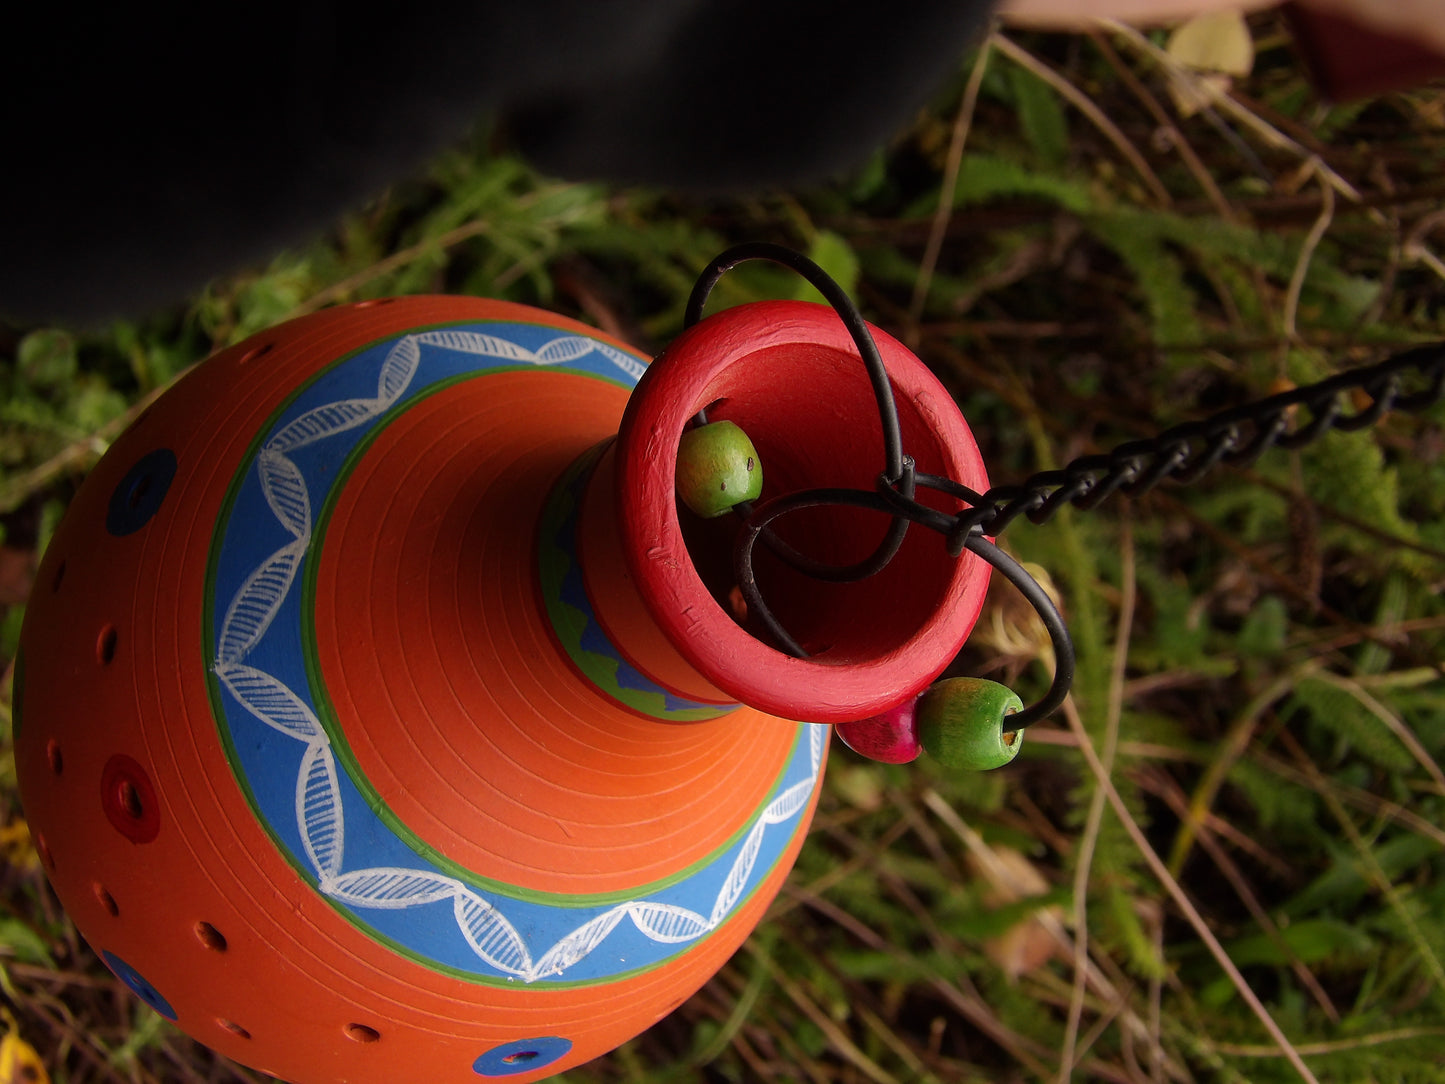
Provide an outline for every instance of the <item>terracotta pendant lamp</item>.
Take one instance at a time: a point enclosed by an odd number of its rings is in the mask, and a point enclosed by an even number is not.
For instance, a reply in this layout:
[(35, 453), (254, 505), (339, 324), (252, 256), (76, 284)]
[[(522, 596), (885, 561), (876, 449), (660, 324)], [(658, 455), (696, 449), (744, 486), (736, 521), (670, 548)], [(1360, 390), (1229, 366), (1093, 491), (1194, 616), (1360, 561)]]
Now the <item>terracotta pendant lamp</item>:
[[(536, 309), (475, 298), (415, 297), (337, 307), (271, 329), (200, 364), (121, 436), (87, 480), (46, 552), (26, 619), (16, 677), (16, 753), (23, 800), (48, 877), (84, 937), (141, 999), (192, 1036), (240, 1062), (296, 1083), (539, 1079), (605, 1053), (673, 1010), (728, 960), (763, 914), (801, 847), (818, 794), (832, 724), (883, 714), (920, 694), (957, 653), (982, 606), (989, 565), (915, 530), (886, 569), (857, 583), (820, 583), (759, 546), (756, 584), (807, 657), (773, 648), (738, 601), (730, 557), (736, 526), (680, 510), (673, 489), (680, 438), (700, 409), (747, 432), (764, 467), (764, 498), (811, 487), (872, 488), (881, 452), (879, 410), (849, 334), (830, 308), (782, 301), (733, 308), (690, 327), (656, 362), (590, 328)], [(906, 445), (919, 470), (983, 491), (988, 483), (973, 436), (947, 393), (908, 350), (875, 329)], [(799, 550), (840, 565), (865, 558), (889, 524), (876, 510), (832, 507), (798, 511), (778, 533)], [(925, 498), (947, 515), (963, 503), (937, 492)]]

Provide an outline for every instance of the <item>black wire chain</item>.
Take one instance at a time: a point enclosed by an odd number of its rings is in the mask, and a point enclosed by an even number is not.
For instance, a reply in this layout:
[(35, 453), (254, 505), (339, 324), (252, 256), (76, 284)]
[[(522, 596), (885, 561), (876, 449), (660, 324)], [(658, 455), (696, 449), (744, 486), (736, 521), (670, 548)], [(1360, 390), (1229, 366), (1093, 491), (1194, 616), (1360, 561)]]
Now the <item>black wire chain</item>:
[[(1035, 524), (1047, 521), (1065, 505), (1090, 510), (1117, 492), (1136, 498), (1165, 481), (1191, 484), (1219, 463), (1246, 467), (1272, 447), (1297, 450), (1333, 430), (1351, 432), (1368, 428), (1389, 411), (1421, 412), (1445, 399), (1445, 344), (1428, 344), (1397, 354), (1373, 366), (1346, 371), (1328, 379), (1218, 413), (1208, 419), (1176, 426), (1151, 439), (1126, 442), (1107, 453), (1079, 457), (1061, 469), (1036, 473), (1021, 484), (998, 486), (981, 495), (967, 495), (952, 481), (919, 474), (914, 477), (917, 485), (954, 493), (973, 505), (956, 516), (949, 534), (950, 552), (960, 553), (968, 536), (976, 530), (995, 537), (1022, 514)], [(1370, 397), (1369, 405), (1346, 414), (1348, 397), (1360, 390)], [(1423, 377), (1423, 386), (1406, 393), (1403, 388), (1406, 376)], [(1307, 421), (1295, 425), (1290, 414), (1302, 407), (1311, 415)]]

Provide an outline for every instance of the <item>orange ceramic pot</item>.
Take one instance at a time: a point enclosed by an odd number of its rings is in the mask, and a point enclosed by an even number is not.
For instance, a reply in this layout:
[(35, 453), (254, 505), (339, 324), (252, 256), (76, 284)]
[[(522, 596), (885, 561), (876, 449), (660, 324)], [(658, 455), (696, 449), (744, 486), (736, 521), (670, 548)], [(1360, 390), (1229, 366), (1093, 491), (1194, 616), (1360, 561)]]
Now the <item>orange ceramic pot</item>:
[[(85, 937), (139, 997), (198, 1039), (247, 1064), (295, 1083), (538, 1079), (611, 1049), (673, 1010), (728, 958), (763, 914), (801, 847), (821, 780), (830, 722), (867, 716), (918, 692), (949, 662), (976, 618), (988, 574), (979, 561), (951, 561), (936, 538), (910, 537), (898, 561), (868, 583), (829, 588), (764, 560), (758, 581), (813, 657), (795, 660), (757, 641), (726, 607), (728, 526), (687, 521), (672, 497), (676, 445), (688, 417), (704, 404), (748, 430), (765, 465), (769, 494), (817, 484), (872, 486), (882, 444), (866, 378), (832, 312), (803, 304), (752, 306), (703, 321), (655, 364), (587, 327), (521, 306), (465, 298), (407, 298), (328, 310), (278, 327), (200, 364), (117, 441), (83, 486), (42, 561), (17, 660), (16, 753), (23, 801), (50, 881)], [(898, 395), (906, 445), (923, 469), (987, 488), (976, 446), (948, 396), (911, 354), (878, 333)], [(825, 559), (848, 560), (871, 548), (883, 526), (849, 510), (797, 516), (788, 537)]]

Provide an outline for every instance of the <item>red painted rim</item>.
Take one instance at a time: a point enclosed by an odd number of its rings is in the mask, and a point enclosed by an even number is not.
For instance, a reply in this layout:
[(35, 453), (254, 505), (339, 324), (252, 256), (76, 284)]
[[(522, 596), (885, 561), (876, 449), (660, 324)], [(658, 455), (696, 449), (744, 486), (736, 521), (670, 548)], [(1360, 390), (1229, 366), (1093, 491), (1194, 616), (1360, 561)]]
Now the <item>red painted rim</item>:
[[(812, 357), (843, 352), (856, 360), (856, 349), (838, 317), (828, 307), (800, 302), (766, 302), (729, 309), (690, 328), (651, 366), (631, 398), (619, 436), (617, 473), (620, 527), (628, 563), (648, 610), (685, 656), (709, 681), (744, 703), (778, 716), (817, 722), (835, 722), (868, 717), (918, 695), (954, 658), (976, 621), (987, 586), (989, 566), (967, 553), (925, 588), (931, 608), (913, 632), (842, 661), (825, 655), (795, 659), (750, 636), (718, 605), (694, 566), (683, 537), (674, 495), (677, 443), (691, 416), (741, 385), (755, 393), (770, 380), (801, 418), (831, 408), (827, 388), (798, 391)], [(921, 470), (939, 471), (980, 492), (989, 487), (977, 444), (949, 394), (916, 357), (892, 337), (873, 329), (905, 423), (905, 452), (918, 456)], [(845, 432), (837, 436), (840, 449), (853, 437)], [(942, 550), (942, 538), (924, 539)], [(789, 374), (794, 360), (803, 368)]]

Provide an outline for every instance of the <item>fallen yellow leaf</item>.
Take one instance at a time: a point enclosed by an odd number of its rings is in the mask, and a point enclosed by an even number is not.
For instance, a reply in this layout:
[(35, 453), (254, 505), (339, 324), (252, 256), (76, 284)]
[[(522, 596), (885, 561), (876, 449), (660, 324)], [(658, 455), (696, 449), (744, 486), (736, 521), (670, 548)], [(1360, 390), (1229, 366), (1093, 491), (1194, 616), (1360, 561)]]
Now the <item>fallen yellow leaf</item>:
[(1180, 67), (1197, 74), (1195, 78), (1187, 81), (1179, 78), (1171, 80), (1170, 91), (1176, 106), (1184, 117), (1190, 116), (1218, 100), (1230, 88), (1232, 77), (1248, 76), (1254, 64), (1254, 48), (1251, 34), (1242, 10), (1228, 10), (1204, 13), (1187, 20), (1171, 33), (1165, 51)]
[(0, 854), (8, 865), (25, 872), (29, 872), (39, 868), (40, 863), (28, 825), (24, 818), (18, 818), (0, 827)]
[(0, 1084), (50, 1084), (50, 1078), (43, 1062), (34, 1048), (20, 1036), (12, 1020), (10, 1030), (0, 1040)]
[(1251, 33), (1242, 12), (1233, 10), (1201, 14), (1183, 23), (1171, 33), (1166, 50), (1180, 65), (1202, 72), (1215, 72), (1236, 76), (1249, 75), (1254, 61), (1254, 51)]

